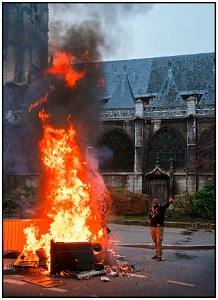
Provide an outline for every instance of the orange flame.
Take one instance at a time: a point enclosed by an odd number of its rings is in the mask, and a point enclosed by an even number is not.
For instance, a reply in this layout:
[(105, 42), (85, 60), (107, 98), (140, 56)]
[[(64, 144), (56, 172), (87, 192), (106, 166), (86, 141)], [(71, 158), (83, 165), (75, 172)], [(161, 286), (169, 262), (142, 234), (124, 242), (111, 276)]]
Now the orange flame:
[(75, 61), (76, 57), (74, 56), (69, 55), (63, 52), (58, 52), (55, 57), (55, 61), (54, 65), (49, 68), (49, 73), (58, 75), (64, 77), (65, 80), (67, 84), (67, 86), (72, 88), (76, 86), (77, 81), (85, 76), (85, 72), (78, 72), (74, 71), (72, 67), (72, 63)]
[(24, 250), (24, 254), (30, 261), (34, 256), (34, 252), (40, 248), (44, 248), (49, 262), (50, 258), (50, 242), (52, 239), (56, 242), (77, 242), (81, 241), (98, 242), (105, 247), (107, 243), (106, 226), (105, 222), (104, 209), (105, 204), (102, 198), (100, 203), (91, 191), (91, 187), (88, 181), (88, 176), (87, 163), (83, 158), (79, 148), (76, 142), (76, 131), (71, 123), (68, 130), (62, 129), (55, 129), (50, 125), (46, 123), (47, 115), (41, 111), (40, 116), (44, 124), (44, 136), (39, 145), (46, 174), (46, 208), (47, 214), (52, 221), (50, 225), (49, 232), (37, 239), (38, 232), (37, 228), (33, 227), (26, 228), (25, 232), (27, 239), (26, 245)]
[(28, 110), (29, 113), (33, 108), (34, 108), (39, 105), (40, 105), (45, 102), (47, 101), (48, 93), (46, 93), (46, 95), (44, 97), (32, 104), (31, 105)]
[[(92, 173), (90, 177), (90, 171), (76, 140), (76, 131), (70, 119), (70, 114), (67, 119), (68, 125), (68, 129), (57, 129), (48, 123), (50, 116), (42, 109), (39, 113), (39, 117), (43, 123), (44, 135), (39, 145), (41, 156), (46, 177), (46, 191), (44, 196), (46, 201), (45, 211), (50, 219), (50, 227), (47, 233), (38, 237), (39, 230), (34, 226), (25, 228), (24, 232), (26, 236), (26, 244), (22, 253), (28, 260), (37, 259), (35, 251), (40, 248), (44, 249), (48, 259), (47, 263), (49, 268), (50, 254), (50, 241), (59, 242), (84, 242), (101, 243), (103, 247), (107, 247), (108, 237), (107, 232), (106, 219), (110, 206), (110, 198), (102, 178), (96, 168), (92, 168)], [(63, 53), (58, 53), (56, 57), (56, 64), (49, 69), (49, 72), (64, 76), (69, 87), (73, 88), (78, 80), (84, 76), (84, 73), (77, 73), (73, 71), (70, 64), (76, 58)], [(47, 95), (29, 107), (29, 111), (34, 107), (46, 101), (48, 94)], [(54, 89), (53, 85), (49, 88)]]
[(87, 182), (87, 174), (86, 163), (83, 159), (75, 139), (76, 133), (71, 123), (68, 130), (60, 129), (55, 129), (51, 126), (45, 123), (44, 128), (44, 138), (40, 143), (40, 147), (42, 154), (42, 159), (47, 170), (48, 185), (46, 195), (47, 203), (51, 203), (51, 208), (48, 214), (54, 221), (51, 225), (50, 229), (54, 241), (60, 241), (64, 242), (71, 241), (96, 241), (102, 238), (103, 232), (102, 224), (95, 223), (95, 228), (92, 226), (92, 232), (89, 227), (92, 223), (100, 220), (100, 215), (95, 215), (97, 211), (93, 211), (93, 199), (91, 199), (90, 191), (90, 187)]

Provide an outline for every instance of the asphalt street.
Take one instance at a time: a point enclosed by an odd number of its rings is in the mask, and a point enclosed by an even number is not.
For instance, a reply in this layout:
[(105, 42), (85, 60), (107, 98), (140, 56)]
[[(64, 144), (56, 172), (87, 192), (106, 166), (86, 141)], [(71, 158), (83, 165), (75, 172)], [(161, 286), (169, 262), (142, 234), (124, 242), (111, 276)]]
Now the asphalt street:
[[(171, 228), (165, 227), (164, 232), (163, 246), (167, 248), (167, 247), (176, 248), (191, 248), (195, 246), (197, 249), (209, 247), (210, 249), (210, 245), (213, 248), (215, 244), (215, 231), (210, 229), (175, 228)], [(109, 224), (111, 231), (110, 235), (112, 244), (121, 245), (132, 245), (137, 246), (141, 245), (145, 247), (152, 246), (152, 240), (150, 234), (149, 227), (145, 226), (131, 225), (125, 225)]]
[(80, 280), (72, 278), (53, 278), (59, 282), (58, 286), (47, 288), (25, 281), (25, 278), (33, 278), (40, 275), (25, 269), (13, 271), (7, 268), (12, 261), (4, 259), (2, 264), (4, 264), (2, 298), (12, 297), (16, 298), (21, 297), (36, 297), (40, 298), (55, 297), (61, 298), (66, 297), (149, 297), (153, 298), (168, 297), (216, 297), (215, 280), (215, 235), (214, 230), (196, 230), (165, 228), (164, 239), (164, 243), (163, 262), (150, 259), (154, 252), (148, 227), (132, 225), (126, 225), (108, 224), (111, 230), (109, 247), (118, 255), (123, 257), (123, 263), (127, 263), (134, 267), (134, 272), (122, 276), (114, 277), (106, 276), (109, 281), (102, 280), (102, 276), (97, 276), (84, 280)]

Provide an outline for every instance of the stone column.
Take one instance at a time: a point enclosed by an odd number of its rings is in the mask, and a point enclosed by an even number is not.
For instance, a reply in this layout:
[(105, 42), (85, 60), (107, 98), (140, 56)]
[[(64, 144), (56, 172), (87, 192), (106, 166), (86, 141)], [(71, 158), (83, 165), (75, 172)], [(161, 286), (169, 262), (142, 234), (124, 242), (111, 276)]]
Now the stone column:
[(4, 18), (4, 33), (3, 31), (4, 36), (3, 53), (4, 57), (3, 62), (4, 63), (3, 72), (4, 83), (15, 82), (16, 62), (16, 23), (17, 11), (15, 7), (11, 6), (8, 12), (4, 10), (4, 12), (7, 16), (7, 12), (8, 14), (8, 20)]
[(196, 103), (197, 99), (192, 96), (187, 99), (187, 182), (186, 189), (188, 193), (191, 193), (196, 192), (197, 183), (196, 180), (196, 134), (197, 136), (196, 127)]
[(22, 21), (23, 24), (22, 29), (23, 40), (22, 59), (22, 81), (29, 85), (30, 81), (30, 77), (31, 63), (31, 53), (32, 41), (30, 37), (30, 30), (32, 25), (31, 22), (31, 18), (30, 9), (28, 6), (23, 10)]
[(7, 49), (6, 60), (4, 60), (4, 83), (14, 82), (15, 80), (15, 71), (16, 67), (15, 60), (15, 48), (14, 44), (10, 43), (10, 44)]
[(143, 140), (144, 122), (143, 118), (144, 114), (143, 102), (141, 100), (137, 100), (135, 106), (135, 118), (134, 123), (135, 139), (135, 143), (134, 164), (134, 186), (133, 191), (138, 193), (142, 193), (142, 177), (143, 157)]
[(39, 9), (40, 11), (41, 18), (40, 22), (41, 34), (40, 41), (41, 39), (40, 53), (41, 51), (41, 63), (40, 65), (41, 71), (46, 70), (48, 67), (48, 27), (48, 3), (40, 3)]

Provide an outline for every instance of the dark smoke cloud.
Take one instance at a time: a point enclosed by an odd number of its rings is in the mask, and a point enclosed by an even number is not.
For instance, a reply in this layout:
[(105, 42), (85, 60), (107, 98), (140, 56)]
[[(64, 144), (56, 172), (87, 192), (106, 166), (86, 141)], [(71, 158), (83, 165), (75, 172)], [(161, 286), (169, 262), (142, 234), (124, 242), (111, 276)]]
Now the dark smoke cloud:
[[(99, 82), (103, 76), (96, 61), (100, 61), (101, 55), (99, 47), (103, 47), (105, 41), (98, 29), (100, 25), (95, 21), (87, 21), (82, 24), (74, 26), (68, 27), (66, 31), (60, 35), (62, 37), (57, 40), (53, 48), (54, 62), (55, 65), (55, 56), (58, 51), (62, 51), (76, 57), (72, 68), (77, 72), (85, 71), (85, 76), (77, 82), (76, 86), (72, 88), (68, 87), (64, 79), (54, 74), (45, 74), (43, 78), (34, 81), (30, 84), (22, 97), (22, 101), (24, 104), (24, 109), (28, 118), (28, 124), (35, 129), (35, 137), (40, 140), (42, 132), (38, 113), (43, 107), (47, 113), (51, 114), (51, 123), (58, 128), (68, 126), (67, 121), (69, 114), (75, 126), (87, 137), (95, 136), (99, 131), (100, 127), (99, 120), (100, 120), (101, 102), (101, 88), (99, 88)], [(48, 92), (47, 102), (40, 105), (32, 109), (30, 113), (27, 113), (29, 106), (42, 98)], [(52, 85), (56, 88), (53, 90), (49, 87)], [(83, 54), (88, 52), (87, 56)]]
[[(75, 87), (71, 88), (67, 86), (65, 81), (60, 79), (55, 75), (50, 77), (51, 82), (55, 85), (55, 90), (49, 93), (48, 100), (45, 106), (46, 111), (51, 112), (53, 117), (52, 122), (56, 127), (65, 127), (67, 118), (69, 114), (75, 126), (79, 131), (80, 140), (93, 139), (99, 133), (100, 127), (100, 117), (101, 107), (100, 98), (101, 88), (99, 88), (99, 83), (103, 75), (100, 71), (99, 66), (95, 61), (100, 61), (101, 55), (99, 47), (104, 46), (104, 39), (98, 30), (99, 27), (97, 22), (92, 21), (88, 21), (76, 26), (72, 26), (68, 28), (59, 43), (58, 49), (76, 57), (76, 60), (73, 66), (73, 69), (78, 72), (85, 71), (85, 77), (78, 81)], [(84, 57), (84, 53), (88, 53), (88, 55)]]
[(101, 59), (101, 47), (104, 47), (105, 40), (101, 33), (99, 29), (100, 25), (98, 21), (85, 21), (83, 24), (77, 25), (72, 26), (67, 29), (65, 34), (62, 38), (61, 43), (61, 48), (66, 51), (77, 56), (77, 61), (81, 61), (81, 57), (84, 52), (88, 50), (89, 54), (89, 59), (92, 61), (97, 61)]
[(105, 39), (105, 43), (101, 49), (102, 58), (106, 57), (111, 54), (124, 53), (128, 48), (131, 49), (131, 32), (129, 32), (129, 21), (137, 21), (137, 17), (144, 15), (153, 7), (153, 4), (137, 3), (86, 3), (66, 3), (62, 4), (58, 3), (49, 4), (50, 18), (49, 25), (50, 29), (49, 33), (50, 37), (50, 42), (62, 36), (68, 27), (73, 25), (77, 25), (89, 20), (98, 22), (98, 32), (100, 32)]

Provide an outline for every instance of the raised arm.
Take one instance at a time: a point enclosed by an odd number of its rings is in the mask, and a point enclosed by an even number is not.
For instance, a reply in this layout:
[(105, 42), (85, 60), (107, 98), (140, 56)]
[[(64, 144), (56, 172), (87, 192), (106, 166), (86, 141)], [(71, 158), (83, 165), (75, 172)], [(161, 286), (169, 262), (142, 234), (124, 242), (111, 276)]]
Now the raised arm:
[(170, 196), (167, 203), (162, 206), (163, 209), (167, 209), (169, 206), (173, 201), (172, 197)]

